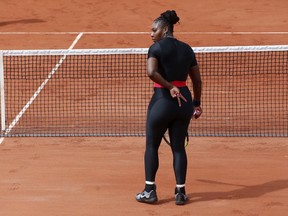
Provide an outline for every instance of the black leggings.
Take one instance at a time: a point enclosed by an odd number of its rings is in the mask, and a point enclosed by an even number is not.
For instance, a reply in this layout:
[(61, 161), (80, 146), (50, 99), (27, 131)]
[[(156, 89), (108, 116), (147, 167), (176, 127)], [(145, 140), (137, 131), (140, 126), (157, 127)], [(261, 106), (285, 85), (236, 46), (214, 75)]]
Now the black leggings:
[(173, 154), (173, 164), (176, 181), (176, 184), (185, 184), (187, 169), (187, 157), (184, 145), (185, 139), (190, 121), (193, 113), (193, 109), (191, 93), (187, 87), (179, 88), (182, 95), (187, 99), (187, 103), (182, 100), (181, 101), (182, 106), (180, 108), (178, 105), (177, 99), (171, 97), (169, 90), (162, 88), (154, 88), (154, 94), (149, 105), (147, 114), (146, 133), (145, 168), (145, 175), (146, 181), (155, 181), (156, 173), (158, 169), (159, 165), (158, 150), (163, 136), (166, 130), (169, 129), (171, 143), (171, 147)]

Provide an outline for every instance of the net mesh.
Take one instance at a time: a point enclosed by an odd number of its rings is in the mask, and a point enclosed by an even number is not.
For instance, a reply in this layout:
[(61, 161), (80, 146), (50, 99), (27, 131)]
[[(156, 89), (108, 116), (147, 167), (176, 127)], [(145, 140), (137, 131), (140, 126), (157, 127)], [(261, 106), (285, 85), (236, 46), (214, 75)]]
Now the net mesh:
[[(1, 115), (2, 129), (1, 136), (145, 136), (146, 109), (153, 92), (153, 83), (147, 78), (146, 69), (147, 49), (99, 49), (95, 50), (48, 50), (2, 51), (3, 61), (4, 77), (1, 88)], [(203, 87), (202, 106), (204, 113), (200, 118), (191, 122), (189, 130), (189, 134), (193, 136), (288, 136), (288, 46), (270, 46), (268, 47), (204, 47), (194, 48), (201, 72)], [(187, 82), (191, 90), (191, 81)]]

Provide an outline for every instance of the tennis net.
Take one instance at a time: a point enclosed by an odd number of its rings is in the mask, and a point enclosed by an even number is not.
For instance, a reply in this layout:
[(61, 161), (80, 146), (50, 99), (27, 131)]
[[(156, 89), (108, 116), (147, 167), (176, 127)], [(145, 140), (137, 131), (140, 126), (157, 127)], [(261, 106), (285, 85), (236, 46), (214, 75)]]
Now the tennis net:
[[(88, 49), (66, 50), (6, 50), (0, 52), (1, 115), (1, 137), (12, 136), (145, 136), (145, 126), (147, 106), (153, 92), (153, 83), (147, 78), (146, 71), (147, 48), (135, 48), (131, 49)], [(288, 136), (288, 46), (284, 46), (262, 46), (198, 47), (194, 48), (200, 68), (203, 82), (203, 94), (202, 101), (203, 115), (198, 120), (192, 120), (188, 133), (193, 136)], [(189, 85), (192, 91), (190, 80)]]

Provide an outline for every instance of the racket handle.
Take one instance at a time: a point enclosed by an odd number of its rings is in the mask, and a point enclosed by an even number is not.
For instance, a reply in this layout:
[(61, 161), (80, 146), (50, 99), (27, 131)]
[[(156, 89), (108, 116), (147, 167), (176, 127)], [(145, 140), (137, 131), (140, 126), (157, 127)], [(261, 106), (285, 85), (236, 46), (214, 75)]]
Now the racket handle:
[(199, 105), (199, 107), (195, 107), (194, 114), (193, 112), (193, 117), (196, 119), (200, 117), (202, 113), (202, 109)]

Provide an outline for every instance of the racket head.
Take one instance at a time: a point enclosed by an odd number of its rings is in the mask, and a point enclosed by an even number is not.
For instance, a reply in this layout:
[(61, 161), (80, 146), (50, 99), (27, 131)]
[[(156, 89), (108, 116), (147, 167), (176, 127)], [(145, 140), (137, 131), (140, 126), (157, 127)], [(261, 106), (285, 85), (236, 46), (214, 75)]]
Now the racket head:
[[(163, 138), (167, 145), (168, 144), (170, 147), (171, 145), (169, 133), (168, 129), (163, 136)], [(187, 131), (185, 139), (184, 146), (187, 147), (189, 143), (189, 135)]]
[(170, 147), (171, 145), (170, 138), (168, 133), (168, 129), (163, 136), (163, 138), (167, 145), (168, 144)]

